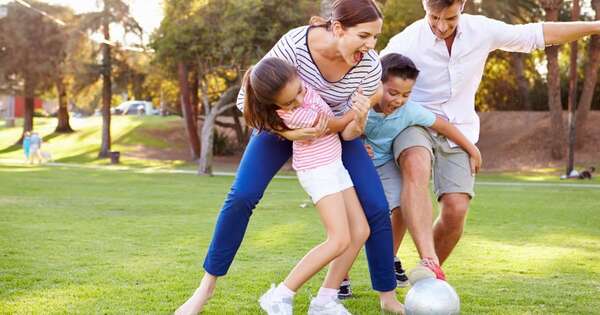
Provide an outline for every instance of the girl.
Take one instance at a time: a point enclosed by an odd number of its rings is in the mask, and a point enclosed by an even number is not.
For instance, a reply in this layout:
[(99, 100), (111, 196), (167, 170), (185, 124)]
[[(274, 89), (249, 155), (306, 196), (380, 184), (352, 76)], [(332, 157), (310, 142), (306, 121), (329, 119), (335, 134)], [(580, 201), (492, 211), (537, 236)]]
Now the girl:
[[(316, 205), (327, 233), (327, 240), (314, 248), (298, 263), (285, 280), (277, 287), (273, 287), (260, 298), (260, 307), (269, 314), (292, 314), (292, 298), (299, 288), (320, 270), (342, 254), (347, 253), (354, 260), (369, 234), (369, 228), (351, 179), (343, 164), (341, 144), (338, 133), (333, 133), (308, 141), (293, 141), (293, 167), (297, 172), (300, 183)], [(248, 70), (245, 79), (245, 107), (244, 115), (248, 125), (258, 130), (269, 130), (279, 132), (314, 126), (322, 115), (330, 119), (326, 125), (331, 129), (342, 129), (341, 136), (346, 142), (360, 136), (365, 121), (359, 111), (369, 109), (356, 106), (339, 119), (335, 119), (330, 108), (314, 90), (303, 83), (298, 76), (294, 67), (283, 60), (273, 57), (264, 59), (252, 69)], [(350, 314), (335, 297), (336, 289), (322, 287), (317, 297), (311, 301), (308, 314), (321, 314), (325, 309), (336, 314)], [(334, 296), (326, 294), (329, 289)]]
[[(319, 94), (337, 117), (351, 109), (351, 97), (361, 85), (364, 93), (356, 98), (362, 100), (374, 94), (380, 82), (381, 68), (377, 54), (374, 49), (383, 21), (381, 12), (372, 0), (336, 0), (331, 3), (332, 13), (326, 18), (314, 17), (309, 25), (296, 28), (284, 35), (266, 56), (282, 59), (293, 65), (304, 82)], [(211, 243), (204, 262), (205, 273), (200, 285), (189, 299), (178, 309), (177, 314), (196, 314), (213, 294), (217, 278), (226, 274), (242, 241), (252, 212), (272, 178), (292, 154), (292, 141), (307, 140), (320, 137), (325, 130), (323, 122), (314, 127), (282, 131), (278, 135), (268, 132), (261, 132), (251, 137), (239, 167), (235, 180), (219, 215)], [(383, 309), (394, 312), (403, 312), (403, 306), (397, 299), (395, 293), (396, 283), (393, 266), (391, 223), (388, 214), (388, 207), (379, 177), (360, 139), (341, 141), (343, 163), (350, 175), (370, 228), (370, 235), (365, 245), (373, 289), (379, 292), (380, 304)], [(337, 289), (353, 261), (349, 259), (338, 259), (331, 265), (326, 277), (327, 288)], [(238, 97), (238, 108), (243, 111), (244, 89)]]

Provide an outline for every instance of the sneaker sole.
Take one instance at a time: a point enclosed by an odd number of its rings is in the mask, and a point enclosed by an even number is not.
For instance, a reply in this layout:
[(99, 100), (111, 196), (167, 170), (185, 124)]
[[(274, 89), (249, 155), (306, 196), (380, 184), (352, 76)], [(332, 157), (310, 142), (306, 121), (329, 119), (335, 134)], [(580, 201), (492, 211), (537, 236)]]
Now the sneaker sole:
[(403, 281), (397, 280), (397, 287), (400, 288), (404, 288), (409, 286), (410, 285), (410, 281), (408, 280)]
[(436, 274), (433, 271), (426, 267), (422, 266), (418, 266), (408, 271), (407, 276), (411, 285), (413, 285), (420, 280), (428, 278), (436, 278)]
[(354, 295), (351, 293), (349, 294), (338, 294), (338, 298), (339, 300), (343, 300), (351, 298)]

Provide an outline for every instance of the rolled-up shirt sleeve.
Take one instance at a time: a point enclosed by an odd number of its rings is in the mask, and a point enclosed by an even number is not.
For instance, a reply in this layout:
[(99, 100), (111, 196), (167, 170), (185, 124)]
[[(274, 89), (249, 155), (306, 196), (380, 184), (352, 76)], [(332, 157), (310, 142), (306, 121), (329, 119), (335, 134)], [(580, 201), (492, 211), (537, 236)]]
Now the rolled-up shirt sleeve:
[(528, 53), (533, 51), (533, 50), (545, 48), (545, 43), (542, 23), (536, 23), (513, 25), (502, 22), (497, 20), (486, 18), (487, 21), (486, 26), (487, 30), (492, 34), (492, 46), (490, 50), (500, 49), (506, 51)]

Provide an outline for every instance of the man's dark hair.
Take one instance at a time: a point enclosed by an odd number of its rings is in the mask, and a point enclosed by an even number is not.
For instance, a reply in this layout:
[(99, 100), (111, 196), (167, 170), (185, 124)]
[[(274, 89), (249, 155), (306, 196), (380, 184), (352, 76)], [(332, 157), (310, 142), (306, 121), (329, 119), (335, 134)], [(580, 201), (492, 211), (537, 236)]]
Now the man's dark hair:
[(392, 76), (398, 77), (406, 80), (407, 79), (414, 80), (418, 77), (419, 71), (413, 61), (409, 58), (400, 54), (396, 53), (390, 53), (381, 58), (382, 70), (382, 81), (385, 82)]
[(464, 3), (466, 1), (464, 0), (423, 0), (423, 1), (427, 7), (432, 9), (435, 10), (442, 10), (447, 8), (453, 5), (458, 2)]

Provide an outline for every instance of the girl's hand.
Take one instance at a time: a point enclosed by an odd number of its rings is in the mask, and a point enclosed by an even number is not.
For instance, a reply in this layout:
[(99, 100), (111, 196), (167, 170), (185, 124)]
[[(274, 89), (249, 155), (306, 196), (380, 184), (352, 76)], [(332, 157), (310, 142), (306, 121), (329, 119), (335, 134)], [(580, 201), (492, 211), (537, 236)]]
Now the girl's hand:
[(322, 136), (328, 132), (327, 124), (329, 120), (328, 116), (320, 114), (314, 126), (309, 128), (296, 129), (280, 132), (279, 135), (291, 141), (313, 140)]
[(473, 148), (470, 153), (470, 162), (471, 172), (473, 176), (479, 172), (482, 165), (482, 157), (479, 149), (475, 146), (473, 146)]

